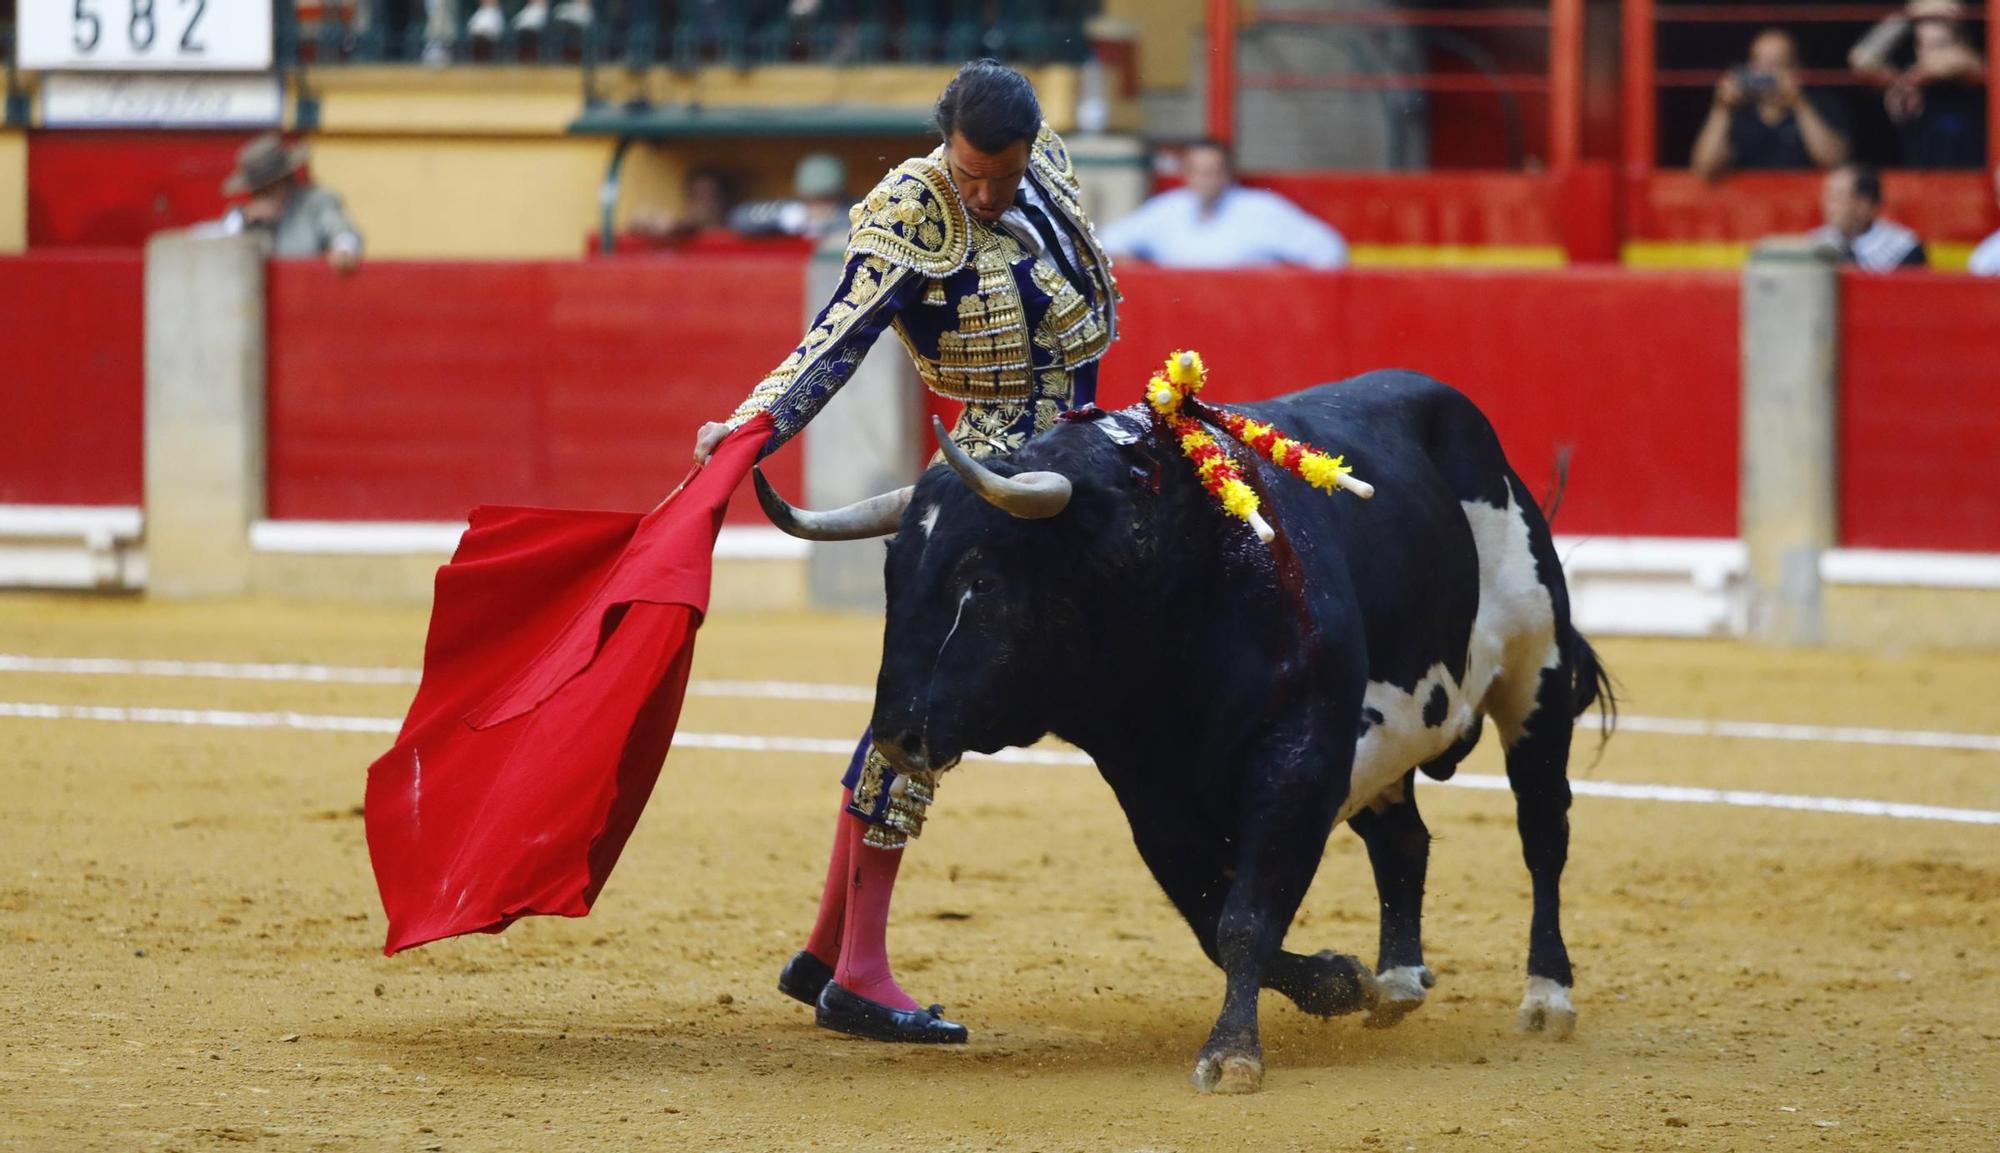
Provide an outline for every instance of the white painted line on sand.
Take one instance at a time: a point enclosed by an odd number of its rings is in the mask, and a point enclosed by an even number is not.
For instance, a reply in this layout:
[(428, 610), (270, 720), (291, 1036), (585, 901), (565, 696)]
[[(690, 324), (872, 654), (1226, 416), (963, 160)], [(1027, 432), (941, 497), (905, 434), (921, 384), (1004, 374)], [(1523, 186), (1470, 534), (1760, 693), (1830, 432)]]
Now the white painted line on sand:
[[(316, 664), (47, 657), (0, 653), (0, 672), (319, 683), (414, 685), (421, 679), (419, 669), (382, 666), (333, 666)], [(1676, 736), (2000, 752), (2000, 734), (1661, 717), (1621, 714), (1617, 725), (1621, 731)], [(692, 680), (687, 688), (690, 695), (725, 698), (870, 703), (874, 689), (867, 685), (771, 680)]]
[[(1683, 786), (1571, 780), (1572, 792), (1581, 796), (1871, 816), (2000, 826), (2000, 812), (1883, 801)], [(142, 723), (224, 728), (392, 734), (400, 730), (400, 719), (384, 717), (202, 709), (67, 705), (0, 701), (0, 718)], [(682, 732), (675, 735), (674, 747), (765, 753), (787, 753), (841, 757), (852, 755), (855, 745), (849, 740), (739, 734)], [(1078, 750), (1059, 749), (1008, 749), (996, 754), (968, 754), (966, 760), (1051, 765), (1090, 765), (1090, 759)], [(1504, 776), (1460, 773), (1446, 783), (1458, 787), (1505, 791), (1509, 786)]]
[(1830, 726), (1619, 715), (1618, 730), (1664, 735), (1798, 742), (1810, 742), (2000, 752), (2000, 735), (1989, 734), (1908, 730), (1851, 726)]
[[(1572, 779), (1569, 784), (1574, 795), (1621, 799), (1650, 800), (1681, 804), (1698, 804), (1844, 814), (1989, 825), (2000, 825), (2000, 812), (1873, 800), (1698, 787), (1614, 782)], [(1488, 774), (1458, 774), (1443, 784), (1503, 792), (1511, 787), (1505, 777)]]
[(0, 672), (40, 673), (61, 675), (132, 676), (178, 679), (212, 679), (308, 683), (381, 684), (416, 685), (420, 680), (420, 670), (394, 667), (360, 667), (289, 663), (271, 663), (142, 659), (40, 657), (20, 654), (0, 654)]
[(0, 702), (0, 718), (100, 721), (118, 723), (141, 723), (207, 727), (391, 734), (400, 731), (401, 721), (397, 718), (296, 713), (149, 707), (96, 706), (14, 702)]
[(807, 700), (872, 703), (875, 693), (871, 686), (808, 682), (718, 680), (691, 680), (689, 686), (690, 695), (756, 699)]

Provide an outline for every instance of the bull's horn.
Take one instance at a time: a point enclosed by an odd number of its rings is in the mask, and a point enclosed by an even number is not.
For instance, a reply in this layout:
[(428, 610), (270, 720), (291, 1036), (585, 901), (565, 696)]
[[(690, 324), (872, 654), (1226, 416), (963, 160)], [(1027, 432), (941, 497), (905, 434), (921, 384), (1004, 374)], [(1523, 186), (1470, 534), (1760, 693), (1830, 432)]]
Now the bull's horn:
[(976, 461), (952, 440), (941, 420), (933, 415), (934, 430), (946, 460), (967, 486), (991, 504), (1021, 519), (1043, 519), (1055, 516), (1067, 506), (1073, 492), (1070, 480), (1060, 473), (1048, 471), (1027, 472), (1011, 477), (1001, 476)]
[(784, 500), (759, 469), (755, 469), (754, 478), (759, 502), (768, 519), (786, 534), (805, 540), (827, 542), (865, 539), (884, 536), (895, 532), (911, 499), (914, 486), (908, 486), (839, 508), (822, 512), (795, 508)]

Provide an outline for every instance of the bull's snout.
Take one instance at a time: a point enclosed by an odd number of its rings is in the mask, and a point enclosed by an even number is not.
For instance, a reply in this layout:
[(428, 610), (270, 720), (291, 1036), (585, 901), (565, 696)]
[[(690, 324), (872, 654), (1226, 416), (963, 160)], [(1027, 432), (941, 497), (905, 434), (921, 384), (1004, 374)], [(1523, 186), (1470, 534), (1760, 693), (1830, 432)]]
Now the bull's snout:
[(922, 732), (916, 729), (897, 729), (886, 733), (878, 732), (875, 741), (877, 749), (893, 768), (899, 772), (904, 773), (931, 768), (929, 748)]
[(929, 744), (926, 736), (921, 730), (913, 728), (898, 728), (885, 730), (878, 729), (875, 741), (876, 748), (893, 769), (904, 774), (924, 770), (937, 771), (953, 767), (959, 759), (957, 755), (942, 755)]

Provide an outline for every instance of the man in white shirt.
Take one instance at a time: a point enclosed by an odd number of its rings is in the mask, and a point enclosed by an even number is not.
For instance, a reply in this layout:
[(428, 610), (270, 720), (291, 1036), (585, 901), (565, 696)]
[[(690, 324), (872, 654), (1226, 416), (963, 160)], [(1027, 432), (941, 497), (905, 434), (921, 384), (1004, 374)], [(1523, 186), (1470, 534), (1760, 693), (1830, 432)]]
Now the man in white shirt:
[(1823, 226), (1812, 234), (1814, 240), (1838, 252), (1842, 260), (1869, 272), (1885, 272), (1903, 268), (1921, 268), (1927, 265), (1927, 255), (1919, 237), (1906, 227), (1878, 218), (1882, 195), (1879, 173), (1867, 165), (1849, 164), (1833, 170), (1824, 180), (1822, 195)]
[[(1968, 265), (1968, 271), (1977, 276), (1991, 276), (2000, 277), (2000, 230), (1988, 237), (1974, 250)], [(1996, 201), (2000, 203), (2000, 167), (1996, 167), (1994, 174)]]
[(1187, 185), (1154, 197), (1100, 233), (1104, 248), (1114, 256), (1126, 256), (1176, 268), (1220, 268), (1289, 265), (1320, 269), (1339, 269), (1347, 264), (1347, 244), (1338, 232), (1276, 193), (1234, 184), (1228, 151), (1215, 140), (1202, 140), (1185, 148), (1183, 159)]

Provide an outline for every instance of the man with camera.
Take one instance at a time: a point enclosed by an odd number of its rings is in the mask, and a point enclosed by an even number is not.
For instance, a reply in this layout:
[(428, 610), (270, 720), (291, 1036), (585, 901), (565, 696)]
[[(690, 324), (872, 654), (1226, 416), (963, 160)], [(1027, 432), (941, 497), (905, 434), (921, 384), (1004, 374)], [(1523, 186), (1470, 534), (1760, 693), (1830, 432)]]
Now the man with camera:
[(1694, 147), (1690, 166), (1706, 180), (1717, 181), (1731, 170), (1830, 169), (1847, 161), (1847, 139), (1799, 83), (1796, 45), (1788, 32), (1774, 28), (1761, 31), (1752, 43), (1748, 66), (1731, 71), (1717, 86), (1714, 102)]

